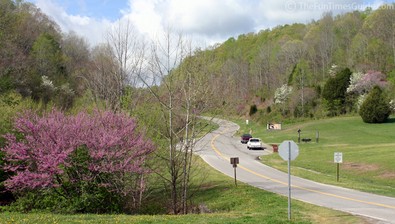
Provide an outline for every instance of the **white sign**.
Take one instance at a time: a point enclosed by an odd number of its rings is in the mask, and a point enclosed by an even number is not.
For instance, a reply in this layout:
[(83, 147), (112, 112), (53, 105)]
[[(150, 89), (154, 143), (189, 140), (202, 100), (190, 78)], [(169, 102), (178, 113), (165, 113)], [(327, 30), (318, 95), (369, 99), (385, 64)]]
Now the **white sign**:
[(343, 152), (335, 152), (334, 155), (334, 163), (342, 163), (343, 162), (342, 153)]
[(267, 130), (280, 130), (282, 129), (281, 124), (282, 123), (268, 123), (267, 126)]
[(290, 160), (294, 160), (299, 154), (299, 149), (296, 143), (293, 141), (285, 140), (287, 141), (283, 141), (279, 146), (279, 151), (278, 151), (281, 158), (286, 161)]
[(249, 123), (249, 120), (246, 120), (246, 125), (250, 124)]

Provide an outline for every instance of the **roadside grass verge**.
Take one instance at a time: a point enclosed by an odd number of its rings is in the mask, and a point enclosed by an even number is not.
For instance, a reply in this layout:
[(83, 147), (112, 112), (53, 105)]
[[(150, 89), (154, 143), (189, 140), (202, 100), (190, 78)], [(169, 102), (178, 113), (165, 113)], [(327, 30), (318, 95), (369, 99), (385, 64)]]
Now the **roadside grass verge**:
[[(100, 215), (92, 214), (66, 215), (46, 213), (12, 213), (6, 212), (0, 213), (0, 223), (21, 223), (25, 224), (42, 223), (128, 223), (169, 223), (180, 224), (195, 223), (199, 224), (214, 223), (222, 224), (231, 223), (233, 224), (244, 223), (341, 223), (345, 224), (360, 223), (369, 223), (366, 219), (357, 216), (312, 205), (298, 201), (293, 201), (292, 208), (292, 221), (288, 222), (287, 217), (287, 198), (279, 195), (261, 190), (239, 182), (237, 187), (234, 186), (234, 180), (226, 176), (211, 168), (198, 157), (197, 161), (200, 171), (204, 173), (206, 177), (203, 184), (197, 183), (200, 187), (199, 191), (195, 192), (195, 196), (193, 202), (196, 208), (205, 213), (174, 216), (176, 215)], [(156, 196), (158, 201), (164, 200), (159, 192)]]
[(203, 137), (207, 134), (219, 128), (219, 125), (215, 123), (210, 121), (210, 120), (203, 119), (199, 119), (195, 127), (193, 128), (196, 130), (198, 130), (197, 136), (196, 136), (198, 139)]
[[(395, 145), (394, 137), (395, 129), (395, 119), (390, 119), (388, 123), (380, 124), (365, 124), (360, 117), (342, 117), (336, 118), (309, 121), (287, 125), (283, 124), (283, 130), (279, 131), (267, 131), (265, 125), (258, 125), (250, 122), (248, 127), (244, 121), (236, 121), (241, 127), (239, 134), (253, 129), (253, 135), (261, 138), (265, 143), (272, 144), (279, 144), (285, 140), (292, 140), (298, 143), (298, 135), (297, 130), (301, 129), (301, 138), (310, 138), (311, 142), (306, 143), (302, 142), (298, 144), (300, 152), (298, 158), (292, 162), (292, 174), (298, 176), (320, 182), (388, 196), (395, 196), (395, 165), (394, 161)], [(280, 158), (278, 154), (273, 154), (263, 158), (263, 163), (283, 171), (287, 173), (287, 163)], [(343, 152), (343, 162), (340, 166), (340, 179), (338, 183), (336, 180), (336, 165), (334, 162), (334, 152)], [(318, 144), (316, 141), (317, 130), (319, 134), (319, 139)]]

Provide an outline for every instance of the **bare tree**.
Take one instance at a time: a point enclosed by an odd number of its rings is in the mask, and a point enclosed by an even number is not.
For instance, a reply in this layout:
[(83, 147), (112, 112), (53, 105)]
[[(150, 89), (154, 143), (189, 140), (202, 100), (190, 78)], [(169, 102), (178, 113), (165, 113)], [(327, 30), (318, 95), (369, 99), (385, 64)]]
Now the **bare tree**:
[(286, 64), (289, 64), (293, 66), (299, 63), (300, 60), (305, 56), (307, 47), (305, 43), (303, 41), (297, 40), (289, 40), (291, 41), (287, 41), (282, 47), (282, 52), (284, 56), (284, 57), (288, 63)]
[[(161, 159), (166, 160), (168, 174), (158, 173), (168, 185), (170, 190), (171, 206), (172, 213), (176, 214), (181, 213), (186, 214), (188, 211), (188, 203), (190, 195), (190, 181), (193, 162), (193, 155), (196, 139), (201, 129), (197, 127), (199, 114), (206, 108), (207, 103), (206, 99), (209, 94), (207, 88), (202, 88), (207, 85), (205, 75), (201, 75), (203, 63), (199, 63), (196, 58), (193, 57), (192, 44), (181, 34), (172, 33), (170, 29), (163, 36), (163, 37), (152, 44), (150, 57), (147, 70), (149, 74), (148, 79), (142, 77), (141, 80), (149, 90), (161, 106), (161, 110), (166, 123), (166, 129), (161, 132), (162, 136), (167, 139), (167, 147), (166, 145), (167, 156)], [(160, 86), (157, 85), (160, 81)]]
[[(133, 99), (132, 104), (137, 102), (138, 95), (138, 91), (134, 91), (139, 85), (139, 76), (142, 76), (142, 71), (145, 60), (146, 46), (141, 36), (137, 31), (128, 18), (127, 20), (121, 20), (109, 30), (106, 37), (108, 46), (110, 46), (114, 55), (114, 58), (118, 65), (117, 75), (115, 76), (118, 88), (119, 104), (115, 107), (116, 111), (120, 108), (121, 98), (124, 94), (125, 88), (130, 86), (127, 98)], [(128, 110), (132, 110), (134, 106), (128, 105)]]
[[(61, 43), (61, 47), (65, 58), (65, 66), (68, 74), (72, 77), (81, 77), (86, 71), (86, 67), (89, 63), (90, 59), (90, 52), (89, 45), (86, 40), (78, 36), (75, 32), (71, 32), (63, 36)], [(80, 94), (84, 91), (83, 87), (83, 83), (75, 83), (75, 90)]]
[(108, 106), (111, 110), (116, 111), (119, 109), (119, 105), (121, 89), (122, 87), (119, 82), (120, 78), (118, 75), (119, 67), (117, 63), (114, 59), (114, 55), (112, 49), (109, 45), (103, 44), (98, 46), (93, 49), (91, 55), (91, 60), (87, 72), (77, 76), (82, 79), (87, 87), (92, 92), (95, 102), (99, 105), (101, 101), (104, 101), (106, 107)]
[(270, 42), (265, 42), (260, 48), (258, 53), (252, 66), (253, 71), (257, 77), (259, 87), (265, 87), (267, 92), (271, 92), (271, 90), (275, 89), (282, 81), (280, 76), (276, 76), (276, 67), (280, 65), (274, 61), (277, 55), (276, 56), (273, 52), (275, 48), (274, 43)]
[(228, 78), (229, 81), (221, 84), (223, 88), (231, 98), (235, 99), (246, 98), (251, 90), (251, 86), (253, 88), (254, 83), (252, 83), (249, 71), (249, 67), (248, 63), (239, 56), (235, 59), (228, 59), (223, 66), (221, 71), (224, 76)]
[(335, 47), (334, 23), (333, 18), (331, 13), (325, 13), (319, 22), (317, 26), (311, 28), (304, 38), (304, 42), (311, 48), (308, 50), (310, 59), (313, 63), (313, 64), (317, 69), (320, 68), (322, 76), (321, 80), (325, 80), (327, 71), (331, 63), (333, 54)]

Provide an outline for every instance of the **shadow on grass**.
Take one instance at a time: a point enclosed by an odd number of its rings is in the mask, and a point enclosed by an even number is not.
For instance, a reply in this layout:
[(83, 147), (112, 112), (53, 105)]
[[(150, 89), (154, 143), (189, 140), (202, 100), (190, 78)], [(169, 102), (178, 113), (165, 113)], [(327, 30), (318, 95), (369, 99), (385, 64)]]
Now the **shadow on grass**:
[(386, 122), (384, 123), (395, 123), (395, 117), (391, 117), (393, 118), (388, 118)]

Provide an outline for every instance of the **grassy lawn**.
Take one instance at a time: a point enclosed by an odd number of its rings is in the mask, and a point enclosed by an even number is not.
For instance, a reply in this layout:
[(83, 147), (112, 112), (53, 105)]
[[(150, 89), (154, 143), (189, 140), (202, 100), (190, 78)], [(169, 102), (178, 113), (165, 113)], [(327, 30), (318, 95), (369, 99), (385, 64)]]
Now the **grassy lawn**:
[[(204, 173), (207, 176), (200, 190), (196, 194), (193, 203), (206, 208), (207, 212), (203, 214), (194, 214), (178, 216), (170, 215), (97, 215), (93, 214), (73, 215), (65, 215), (45, 213), (32, 213), (26, 214), (5, 212), (0, 214), (0, 223), (21, 223), (25, 224), (36, 223), (145, 223), (173, 223), (177, 224), (194, 223), (214, 223), (223, 224), (230, 223), (234, 224), (241, 223), (289, 223), (287, 220), (287, 198), (240, 183), (235, 188), (233, 179), (223, 175), (214, 170), (198, 158), (197, 162), (200, 168), (200, 173)], [(312, 205), (297, 201), (293, 201), (292, 214), (293, 218), (291, 223), (341, 223), (345, 224), (350, 223), (369, 223), (365, 219), (348, 214)]]
[[(395, 131), (395, 119), (391, 119), (388, 123), (382, 124), (365, 124), (360, 117), (342, 117), (340, 118), (335, 118), (297, 123), (288, 125), (284, 123), (281, 131), (267, 131), (265, 126), (255, 124), (250, 122), (248, 128), (244, 121), (236, 121), (241, 127), (240, 134), (251, 129), (253, 132), (253, 136), (261, 137), (265, 143), (274, 144), (279, 144), (285, 140), (293, 140), (297, 143), (298, 137), (297, 129), (301, 129), (301, 138), (311, 138), (312, 142), (306, 143), (300, 142), (299, 147), (300, 152), (298, 158), (292, 162), (292, 173), (295, 175), (320, 182), (337, 185), (358, 190), (390, 196), (395, 196), (395, 143), (394, 139)], [(280, 170), (287, 171), (287, 163), (280, 158), (277, 153), (263, 158), (263, 163), (267, 164)], [(334, 164), (334, 152), (343, 152), (343, 162), (340, 166), (340, 181), (336, 182), (336, 164)], [(317, 130), (319, 133), (319, 142), (316, 144), (316, 136)]]

